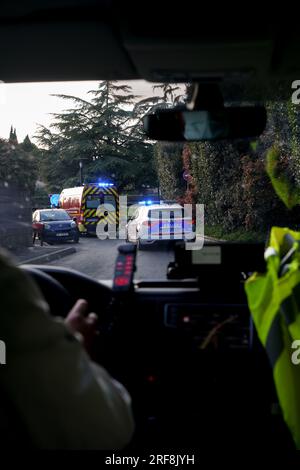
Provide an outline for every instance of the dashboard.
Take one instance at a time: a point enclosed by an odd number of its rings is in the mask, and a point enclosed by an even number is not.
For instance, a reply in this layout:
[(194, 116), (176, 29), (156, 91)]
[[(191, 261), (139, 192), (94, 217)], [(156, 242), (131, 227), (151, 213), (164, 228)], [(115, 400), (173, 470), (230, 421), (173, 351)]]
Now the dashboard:
[[(65, 306), (65, 311), (79, 297), (87, 298), (90, 306), (99, 316), (100, 337), (95, 346), (93, 358), (102, 365), (128, 389), (131, 395), (136, 423), (136, 433), (130, 447), (142, 449), (190, 448), (213, 444), (246, 446), (255, 439), (255, 446), (274, 446), (277, 441), (280, 446), (291, 446), (290, 439), (278, 409), (278, 404), (272, 378), (272, 372), (265, 353), (258, 340), (248, 310), (241, 273), (232, 262), (230, 273), (224, 278), (224, 266), (220, 264), (217, 270), (202, 265), (198, 278), (171, 279), (163, 281), (134, 281), (131, 290), (116, 296), (109, 282), (97, 281), (73, 270), (49, 266), (22, 266), (35, 277), (46, 297), (51, 299), (55, 298), (43, 284), (42, 275), (50, 277), (67, 291), (69, 298)], [(261, 246), (256, 253), (261, 256)]]

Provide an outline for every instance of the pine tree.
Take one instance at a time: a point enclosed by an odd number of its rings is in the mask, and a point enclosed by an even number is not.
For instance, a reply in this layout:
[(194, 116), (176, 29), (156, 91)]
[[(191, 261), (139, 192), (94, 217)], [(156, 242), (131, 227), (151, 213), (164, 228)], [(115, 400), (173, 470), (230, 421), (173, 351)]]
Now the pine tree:
[(32, 151), (36, 149), (37, 148), (31, 141), (28, 134), (27, 134), (24, 139), (21, 145), (23, 149), (23, 150), (28, 151)]
[(107, 80), (99, 84), (98, 89), (89, 91), (91, 97), (90, 101), (73, 96), (65, 95), (55, 95), (69, 102), (72, 102), (74, 106), (59, 114), (54, 114), (54, 122), (49, 129), (40, 125), (37, 136), (38, 140), (44, 149), (44, 170), (51, 190), (60, 190), (62, 187), (79, 183), (79, 161), (83, 163), (85, 181), (94, 181), (100, 179), (107, 179), (115, 182), (121, 191), (138, 190), (143, 184), (156, 185), (156, 174), (154, 168), (152, 156), (152, 143), (147, 142), (142, 132), (142, 117), (144, 109), (135, 105), (138, 97), (132, 94), (131, 87)]
[(11, 126), (10, 131), (9, 138), (9, 142), (14, 145), (18, 145), (18, 141), (16, 132), (16, 128), (13, 128), (13, 126)]

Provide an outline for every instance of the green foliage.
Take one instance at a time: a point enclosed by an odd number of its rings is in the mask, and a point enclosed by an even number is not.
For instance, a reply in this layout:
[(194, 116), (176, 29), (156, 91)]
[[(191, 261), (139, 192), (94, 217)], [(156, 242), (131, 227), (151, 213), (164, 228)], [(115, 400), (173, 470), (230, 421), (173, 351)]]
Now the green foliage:
[(145, 140), (142, 130), (142, 117), (146, 109), (153, 105), (155, 100), (137, 103), (137, 97), (132, 94), (129, 85), (119, 85), (114, 82), (105, 81), (100, 83), (98, 89), (89, 91), (92, 100), (88, 101), (73, 96), (59, 95), (61, 99), (72, 102), (73, 106), (62, 113), (53, 115), (55, 119), (49, 130), (40, 125), (37, 136), (38, 140), (43, 149), (42, 162), (42, 171), (50, 192), (58, 192), (64, 187), (79, 184), (79, 162), (82, 161), (84, 181), (95, 181), (99, 179), (113, 180), (121, 191), (138, 190), (144, 185), (156, 186), (156, 174), (153, 162), (153, 145)]
[[(189, 144), (191, 153), (191, 172), (198, 189), (198, 203), (205, 203), (205, 225), (213, 236), (219, 233), (221, 238), (228, 239), (250, 240), (254, 236), (258, 239), (264, 238), (272, 225), (296, 227), (300, 221), (300, 211), (296, 208), (292, 211), (288, 210), (282, 201), (288, 202), (288, 207), (293, 207), (299, 200), (297, 177), (299, 166), (297, 153), (293, 153), (290, 136), (292, 135), (299, 140), (299, 136), (291, 126), (286, 104), (268, 104), (269, 121), (267, 130), (260, 138), (253, 142), (247, 140), (241, 141)], [(271, 181), (266, 171), (265, 160), (266, 153), (268, 162), (267, 166), (273, 181)], [(277, 197), (272, 185), (280, 195), (281, 199)], [(273, 147), (277, 138), (278, 146)]]
[(243, 192), (241, 195), (241, 205), (244, 215), (244, 228), (248, 231), (256, 231), (266, 235), (273, 225), (293, 225), (294, 221), (294, 215), (284, 205), (281, 200), (277, 198), (271, 183), (265, 169), (265, 162), (263, 158), (259, 158), (259, 154), (246, 155), (241, 158), (242, 168), (242, 176), (241, 174)]
[(265, 235), (258, 231), (246, 231), (242, 229), (230, 231), (230, 232), (225, 231), (222, 226), (214, 226), (212, 227), (205, 225), (205, 236), (217, 239), (218, 240), (232, 241), (233, 242), (238, 240), (241, 242), (265, 242)]
[(43, 188), (36, 188), (36, 189), (31, 199), (31, 204), (32, 208), (48, 208), (49, 206), (49, 199), (48, 192)]
[(38, 170), (37, 167), (37, 163), (35, 158), (32, 154), (25, 151), (21, 145), (11, 143), (3, 139), (0, 139), (0, 181), (6, 184), (6, 185), (16, 187), (26, 191), (29, 195), (34, 193)]
[(241, 168), (240, 153), (247, 151), (249, 144), (241, 142), (224, 144), (224, 141), (219, 143), (200, 143), (190, 144), (191, 158), (191, 172), (197, 186), (198, 198), (197, 202), (205, 204), (205, 213), (206, 223), (211, 226), (222, 224), (225, 230), (229, 231), (243, 224), (243, 215), (240, 208), (241, 196)]
[(184, 147), (177, 144), (167, 143), (160, 143), (155, 143), (154, 156), (159, 180), (160, 194), (163, 199), (172, 200), (176, 200), (182, 197), (184, 192), (186, 183), (184, 181), (182, 177), (183, 168), (182, 165), (182, 148)]
[(16, 133), (16, 129), (11, 126), (9, 138), (9, 142), (12, 144), (17, 145), (18, 143), (17, 135)]
[(281, 154), (278, 146), (274, 146), (267, 152), (266, 159), (266, 171), (269, 176), (272, 183), (274, 189), (279, 198), (283, 201), (287, 208), (290, 209), (296, 205), (300, 203), (300, 188), (295, 184), (295, 180), (291, 178), (291, 174), (289, 174), (287, 165), (285, 159), (281, 157)]
[[(182, 175), (184, 171), (182, 157), (183, 145), (177, 143), (157, 142), (154, 147), (154, 157), (155, 165), (159, 182), (159, 188), (161, 197), (166, 200), (181, 200), (183, 199), (186, 187), (186, 183), (183, 179)], [(147, 113), (151, 109), (172, 103), (174, 105), (184, 102), (187, 95), (187, 86), (184, 94), (181, 92), (181, 88), (175, 84), (164, 83), (162, 84), (153, 86), (153, 90), (160, 90), (164, 96), (160, 97), (155, 97), (154, 103), (152, 98), (145, 100), (146, 104), (151, 106), (147, 109)]]
[(251, 149), (254, 153), (257, 149), (259, 144), (258, 141), (252, 141), (250, 144)]
[(180, 88), (178, 85), (174, 84), (167, 83), (163, 83), (163, 84), (153, 86), (153, 90), (161, 90), (163, 94), (163, 99), (162, 97), (163, 102), (170, 102), (174, 105), (178, 104), (182, 101), (183, 101), (185, 97), (186, 96), (181, 93), (180, 92)]
[(38, 151), (37, 147), (31, 141), (28, 135), (29, 134), (27, 134), (23, 141), (20, 145), (20, 146), (24, 151), (29, 152), (34, 152)]

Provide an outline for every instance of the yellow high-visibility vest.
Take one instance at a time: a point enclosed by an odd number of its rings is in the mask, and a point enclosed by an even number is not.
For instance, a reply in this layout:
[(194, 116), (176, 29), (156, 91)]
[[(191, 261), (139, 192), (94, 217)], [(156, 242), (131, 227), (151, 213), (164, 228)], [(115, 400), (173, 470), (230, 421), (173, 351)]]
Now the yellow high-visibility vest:
[[(260, 340), (266, 349), (273, 371), (273, 376), (279, 401), (285, 421), (290, 430), (297, 448), (300, 449), (300, 248), (300, 233), (285, 228), (273, 227), (271, 231), (269, 246), (265, 253), (267, 269), (265, 274), (254, 273), (246, 282), (245, 287), (250, 311)], [(292, 245), (286, 250), (287, 239)]]

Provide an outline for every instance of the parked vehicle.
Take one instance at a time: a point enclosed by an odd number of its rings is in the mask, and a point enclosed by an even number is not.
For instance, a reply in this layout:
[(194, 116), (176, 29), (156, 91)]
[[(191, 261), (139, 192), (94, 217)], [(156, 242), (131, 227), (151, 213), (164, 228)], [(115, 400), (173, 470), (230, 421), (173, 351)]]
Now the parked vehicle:
[(77, 224), (64, 209), (44, 209), (40, 210), (36, 210), (33, 214), (32, 222), (33, 234), (33, 244), (38, 237), (42, 245), (44, 241), (50, 243), (65, 241), (72, 241), (78, 244), (79, 238), (79, 232)]
[(65, 189), (61, 192), (59, 200), (59, 205), (61, 208), (66, 210), (71, 217), (76, 219), (80, 233), (95, 234), (97, 223), (102, 222), (107, 224), (107, 222), (118, 224), (118, 217), (119, 199), (116, 187), (111, 183), (90, 183), (78, 187), (68, 188)]

